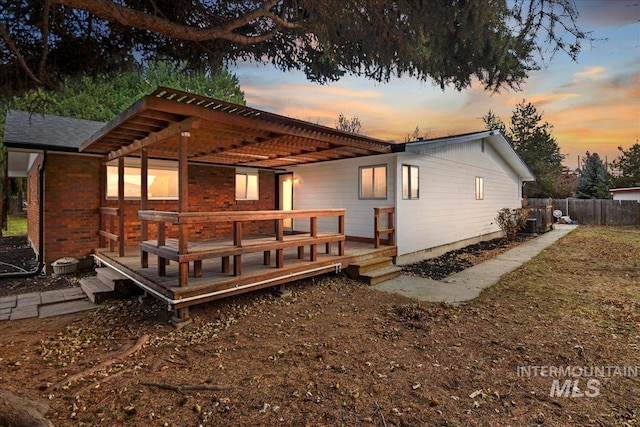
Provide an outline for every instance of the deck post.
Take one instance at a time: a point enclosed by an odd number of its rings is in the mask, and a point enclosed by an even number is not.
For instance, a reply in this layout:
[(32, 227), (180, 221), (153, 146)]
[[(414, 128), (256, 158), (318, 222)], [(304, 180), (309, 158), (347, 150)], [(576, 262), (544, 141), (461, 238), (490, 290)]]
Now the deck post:
[[(146, 210), (148, 207), (148, 154), (146, 149), (142, 147), (141, 152), (141, 191), (140, 210)], [(148, 221), (142, 218), (141, 225), (141, 240), (144, 241), (148, 240)], [(148, 253), (144, 251), (141, 251), (141, 268), (148, 268)]]
[[(284, 219), (278, 219), (276, 225), (276, 239), (280, 242), (284, 242)], [(283, 268), (284, 264), (284, 249), (276, 249), (276, 268)]]
[[(234, 246), (238, 247), (242, 247), (242, 236), (243, 232), (242, 227), (242, 221), (234, 221), (233, 226), (233, 234)], [(242, 257), (239, 253), (238, 255), (234, 255), (234, 276), (240, 276), (242, 268)]]
[[(311, 237), (317, 237), (318, 233), (317, 222), (317, 217), (311, 217), (310, 220), (310, 233)], [(313, 244), (311, 245), (310, 246), (310, 261), (314, 262), (315, 261), (317, 260), (317, 245)]]
[[(162, 220), (157, 223), (157, 243), (158, 247), (164, 246), (166, 244), (165, 229), (165, 224)], [(158, 256), (157, 263), (158, 276), (166, 276), (166, 267), (167, 263), (165, 258)]]
[[(179, 156), (178, 173), (179, 177), (178, 181), (179, 193), (178, 209), (179, 213), (183, 213), (188, 212), (188, 141), (190, 133), (182, 130), (179, 135), (179, 148), (178, 146)], [(178, 227), (179, 238), (178, 247), (178, 252), (180, 255), (187, 254), (188, 250), (188, 241), (189, 237), (188, 228), (188, 224), (179, 222)], [(187, 262), (179, 262), (179, 281), (180, 287), (188, 287), (189, 266)]]
[(380, 225), (379, 210), (378, 208), (374, 208), (374, 247), (379, 249), (380, 245)]
[(125, 174), (124, 157), (122, 156), (118, 158), (118, 225), (119, 229), (118, 250), (119, 256), (123, 258), (125, 251), (125, 235), (124, 231), (125, 217), (125, 185), (124, 176)]
[[(109, 219), (108, 218), (109, 224), (109, 230), (108, 230), (112, 235), (115, 234), (115, 220), (114, 216), (110, 215), (108, 215)], [(115, 248), (114, 240), (110, 239), (109, 238), (108, 248), (109, 246), (109, 251), (114, 252)]]
[(190, 318), (189, 313), (189, 307), (186, 307), (178, 309), (174, 309), (174, 314), (171, 320), (171, 324), (178, 330), (188, 325), (192, 322), (192, 318)]
[[(340, 234), (343, 235), (345, 234), (345, 217), (344, 215), (340, 215), (338, 221), (339, 221), (338, 228)], [(338, 253), (341, 257), (345, 255), (345, 240), (341, 240), (338, 245)]]
[(391, 246), (395, 245), (394, 244), (395, 238), (394, 233), (395, 235), (394, 218), (394, 210), (390, 210), (388, 213), (387, 226), (389, 230), (391, 230), (388, 234), (388, 240), (387, 244)]

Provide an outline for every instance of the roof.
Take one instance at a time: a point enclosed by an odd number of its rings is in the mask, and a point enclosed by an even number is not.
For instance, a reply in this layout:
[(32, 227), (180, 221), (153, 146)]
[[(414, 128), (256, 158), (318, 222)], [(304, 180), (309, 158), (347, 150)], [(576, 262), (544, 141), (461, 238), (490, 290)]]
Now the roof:
[(149, 158), (174, 160), (178, 158), (178, 144), (181, 137), (188, 137), (187, 152), (188, 161), (217, 164), (273, 168), (391, 152), (392, 143), (315, 124), (211, 98), (161, 87), (138, 101), (87, 139), (80, 147), (80, 152), (107, 155), (109, 159), (138, 154), (141, 148), (147, 148)]
[(102, 122), (52, 115), (11, 110), (6, 114), (6, 123), (3, 142), (8, 147), (34, 149), (53, 149), (76, 152), (81, 143), (106, 124)]
[(611, 194), (612, 193), (614, 193), (621, 192), (619, 193), (626, 192), (640, 192), (640, 187), (628, 187), (626, 188), (616, 188), (610, 189)]
[(535, 181), (536, 177), (519, 155), (515, 151), (512, 145), (506, 137), (498, 130), (489, 130), (445, 137), (409, 142), (404, 144), (404, 150), (408, 152), (419, 153), (434, 148), (478, 140), (486, 140), (496, 151), (518, 175), (524, 181)]

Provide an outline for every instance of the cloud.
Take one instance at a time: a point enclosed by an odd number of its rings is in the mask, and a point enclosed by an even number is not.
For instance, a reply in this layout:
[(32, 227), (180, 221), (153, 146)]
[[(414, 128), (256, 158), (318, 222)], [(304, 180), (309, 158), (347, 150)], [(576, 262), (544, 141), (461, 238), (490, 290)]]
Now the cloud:
[(632, 24), (640, 22), (640, 1), (636, 0), (581, 0), (576, 2), (577, 9), (579, 13), (578, 24), (593, 28), (617, 27)]
[(588, 68), (584, 71), (578, 72), (573, 75), (579, 79), (599, 79), (605, 77), (606, 68), (601, 66), (593, 66)]

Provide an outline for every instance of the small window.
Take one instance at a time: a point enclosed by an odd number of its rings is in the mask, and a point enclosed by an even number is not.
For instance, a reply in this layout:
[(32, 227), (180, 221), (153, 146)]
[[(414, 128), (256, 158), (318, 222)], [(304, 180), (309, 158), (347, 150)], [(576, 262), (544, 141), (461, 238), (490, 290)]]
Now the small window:
[(402, 165), (402, 175), (403, 179), (402, 184), (402, 195), (403, 199), (419, 199), (419, 170), (418, 166), (408, 165)]
[(385, 164), (380, 166), (376, 166), (360, 167), (360, 199), (387, 199), (387, 181), (386, 174), (387, 168)]
[(259, 200), (258, 172), (236, 172), (236, 200)]
[[(149, 163), (147, 178), (148, 200), (162, 200), (167, 199), (172, 200), (178, 198), (178, 168), (175, 162), (154, 161)], [(141, 195), (141, 170), (138, 159), (134, 159), (126, 158), (125, 162), (124, 175), (125, 191), (124, 195), (126, 199), (140, 199)], [(107, 199), (113, 199), (118, 197), (118, 169), (116, 160), (116, 166), (112, 163), (107, 165)]]
[(484, 198), (484, 184), (483, 177), (476, 177), (475, 180), (475, 199), (478, 200), (483, 200)]

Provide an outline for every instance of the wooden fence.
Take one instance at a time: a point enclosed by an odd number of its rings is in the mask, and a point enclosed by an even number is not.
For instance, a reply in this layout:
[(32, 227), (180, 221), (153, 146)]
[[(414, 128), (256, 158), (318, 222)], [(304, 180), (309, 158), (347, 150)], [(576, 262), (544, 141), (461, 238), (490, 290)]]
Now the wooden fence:
[(551, 230), (554, 219), (553, 216), (553, 200), (550, 198), (524, 198), (522, 204), (523, 208), (528, 211), (528, 219), (536, 219), (536, 232), (543, 233)]
[(568, 215), (572, 220), (576, 220), (579, 224), (592, 225), (640, 225), (640, 202), (629, 200), (591, 199), (571, 199), (553, 199), (553, 209), (562, 211), (562, 215)]

